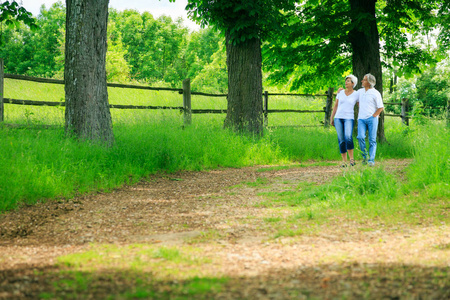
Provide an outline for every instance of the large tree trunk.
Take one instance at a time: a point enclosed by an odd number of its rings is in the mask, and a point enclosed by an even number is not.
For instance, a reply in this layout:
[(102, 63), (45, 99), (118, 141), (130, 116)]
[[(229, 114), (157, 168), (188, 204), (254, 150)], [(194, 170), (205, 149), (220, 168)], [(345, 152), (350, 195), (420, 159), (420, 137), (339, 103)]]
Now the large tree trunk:
[(229, 43), (230, 39), (228, 34), (226, 34), (226, 46), (228, 74), (228, 108), (224, 126), (235, 130), (261, 136), (263, 135), (263, 117), (262, 94), (262, 73), (261, 69), (262, 61), (260, 39), (255, 39), (247, 40), (236, 45)]
[[(383, 95), (382, 68), (381, 66), (380, 55), (379, 35), (376, 21), (375, 8), (376, 0), (350, 0), (352, 15), (352, 22), (356, 27), (350, 32), (349, 37), (353, 52), (352, 60), (353, 66), (353, 72), (360, 82), (357, 87), (361, 87), (361, 81), (366, 73), (370, 73), (376, 77), (376, 84), (375, 88)], [(384, 112), (380, 116), (377, 137), (380, 142), (385, 142), (384, 125)], [(367, 16), (361, 19), (362, 14)]]
[(65, 119), (66, 133), (77, 137), (83, 140), (90, 140), (111, 145), (114, 140), (112, 129), (112, 123), (108, 100), (105, 63), (106, 59), (107, 24), (108, 16), (108, 8), (109, 0), (66, 0), (66, 35), (65, 58)]

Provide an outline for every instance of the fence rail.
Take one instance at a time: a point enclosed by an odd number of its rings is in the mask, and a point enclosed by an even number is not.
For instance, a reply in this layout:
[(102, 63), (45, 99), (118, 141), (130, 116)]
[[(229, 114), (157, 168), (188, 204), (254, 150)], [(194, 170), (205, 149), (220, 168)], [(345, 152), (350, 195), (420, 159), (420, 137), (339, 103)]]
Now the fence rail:
[[(117, 109), (139, 109), (178, 110), (184, 114), (184, 124), (190, 124), (192, 120), (192, 114), (226, 114), (228, 109), (192, 109), (191, 104), (191, 95), (214, 97), (227, 97), (229, 94), (217, 94), (191, 91), (190, 79), (183, 80), (183, 88), (152, 87), (136, 85), (113, 83), (107, 83), (107, 87), (136, 89), (160, 91), (169, 91), (176, 92), (183, 95), (183, 106), (153, 106), (131, 105), (110, 104), (110, 108)], [(322, 125), (302, 125), (305, 126), (326, 126), (330, 124), (327, 116), (331, 114), (331, 111), (327, 113), (326, 106), (321, 110), (278, 109), (268, 109), (268, 102), (269, 96), (283, 96), (306, 97), (327, 97), (327, 102), (332, 103), (332, 94), (318, 94), (314, 95), (310, 94), (286, 93), (270, 93), (266, 91), (262, 95), (264, 98), (263, 108), (264, 120), (264, 124), (268, 126), (268, 113), (325, 113), (325, 118)], [(57, 102), (3, 98), (3, 90), (1, 90), (0, 97), (0, 122), (4, 120), (4, 116), (3, 103), (11, 104), (35, 106), (66, 106), (64, 101)], [(60, 84), (64, 85), (64, 80), (43, 78), (39, 78), (28, 76), (3, 73), (3, 62), (0, 58), (0, 75), (1, 89), (3, 89), (3, 82), (4, 78), (42, 83), (55, 84)]]
[[(270, 93), (266, 91), (262, 94), (263, 100), (263, 104), (264, 126), (268, 126), (268, 113), (325, 113), (323, 124), (319, 125), (300, 125), (300, 127), (319, 126), (329, 127), (333, 104), (334, 88), (329, 88), (326, 94), (314, 94), (280, 93)], [(107, 83), (107, 87), (136, 89), (162, 91), (173, 91), (183, 95), (183, 106), (151, 106), (110, 104), (110, 108), (119, 109), (139, 109), (178, 110), (184, 114), (184, 121), (185, 125), (191, 124), (192, 120), (192, 114), (227, 114), (227, 109), (192, 109), (191, 104), (191, 95), (195, 95), (213, 97), (227, 97), (227, 94), (216, 94), (191, 91), (190, 79), (183, 80), (183, 88), (151, 87), (147, 86), (113, 83)], [(4, 73), (3, 61), (0, 57), (0, 122), (4, 122), (4, 103), (22, 105), (45, 106), (65, 106), (65, 102), (56, 102), (3, 98), (4, 92), (4, 78), (51, 84), (64, 84), (64, 80), (31, 77), (23, 75), (8, 74)], [(269, 96), (319, 97), (326, 97), (326, 103), (322, 110), (277, 109), (269, 109)], [(408, 99), (402, 99), (402, 102), (385, 102), (385, 106), (393, 105), (394, 106), (401, 106), (401, 114), (384, 113), (384, 116), (391, 117), (398, 117), (402, 118), (402, 122), (409, 126), (409, 121), (411, 108)], [(447, 122), (450, 122), (450, 101), (447, 108)]]

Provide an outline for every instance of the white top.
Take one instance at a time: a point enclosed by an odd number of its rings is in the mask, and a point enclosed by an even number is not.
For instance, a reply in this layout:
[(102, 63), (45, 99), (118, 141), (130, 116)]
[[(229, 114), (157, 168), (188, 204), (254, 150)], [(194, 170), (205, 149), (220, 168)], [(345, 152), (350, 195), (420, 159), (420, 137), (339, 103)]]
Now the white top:
[(359, 110), (358, 119), (367, 119), (373, 116), (373, 115), (377, 109), (384, 107), (381, 95), (375, 88), (369, 88), (366, 92), (365, 88), (358, 89), (359, 99)]
[(335, 118), (346, 119), (354, 119), (354, 107), (359, 98), (358, 95), (359, 95), (357, 91), (353, 91), (353, 93), (348, 96), (345, 94), (345, 90), (341, 90), (336, 97), (337, 100), (338, 98), (338, 105), (337, 110), (335, 116)]

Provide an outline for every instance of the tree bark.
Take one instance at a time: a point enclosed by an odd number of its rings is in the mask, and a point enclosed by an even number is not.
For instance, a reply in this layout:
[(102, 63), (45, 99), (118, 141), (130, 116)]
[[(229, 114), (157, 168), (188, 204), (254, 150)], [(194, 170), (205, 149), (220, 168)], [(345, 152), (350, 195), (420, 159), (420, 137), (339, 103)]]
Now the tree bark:
[[(352, 13), (352, 22), (355, 26), (353, 30), (350, 31), (349, 38), (352, 47), (353, 53), (352, 59), (354, 75), (361, 81), (366, 73), (370, 73), (376, 77), (376, 84), (375, 88), (383, 95), (382, 67), (381, 68), (379, 37), (375, 13), (375, 8), (376, 0), (349, 0)], [(383, 142), (386, 140), (384, 132), (384, 113), (382, 112), (380, 116), (379, 121), (377, 136), (378, 141)], [(360, 87), (362, 82), (358, 82), (358, 87)]]
[(89, 140), (111, 145), (114, 141), (111, 116), (109, 108), (106, 75), (106, 50), (108, 10), (109, 0), (66, 0), (66, 36), (65, 59), (65, 101), (66, 105), (65, 114), (65, 123), (66, 133), (77, 137), (82, 140)]
[(262, 74), (261, 67), (262, 63), (261, 48), (261, 44), (259, 39), (254, 39), (246, 40), (236, 45), (230, 44), (230, 36), (226, 33), (226, 46), (228, 74), (228, 108), (224, 126), (240, 132), (245, 132), (259, 136), (263, 136), (263, 111), (262, 88)]

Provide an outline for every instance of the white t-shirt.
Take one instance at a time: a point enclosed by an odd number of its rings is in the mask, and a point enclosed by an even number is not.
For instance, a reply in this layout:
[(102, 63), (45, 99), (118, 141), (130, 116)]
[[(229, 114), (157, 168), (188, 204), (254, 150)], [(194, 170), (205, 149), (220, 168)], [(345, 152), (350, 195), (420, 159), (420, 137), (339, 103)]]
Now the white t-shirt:
[(335, 118), (346, 119), (354, 119), (354, 107), (359, 97), (358, 98), (358, 93), (357, 91), (353, 91), (353, 93), (348, 96), (345, 94), (345, 90), (341, 90), (336, 97), (337, 100), (338, 98), (338, 105), (337, 110), (335, 116)]
[(358, 119), (367, 119), (373, 116), (373, 115), (377, 109), (384, 107), (381, 95), (376, 89), (370, 88), (366, 91), (364, 87), (358, 90), (359, 97), (358, 102), (359, 100), (359, 110)]

